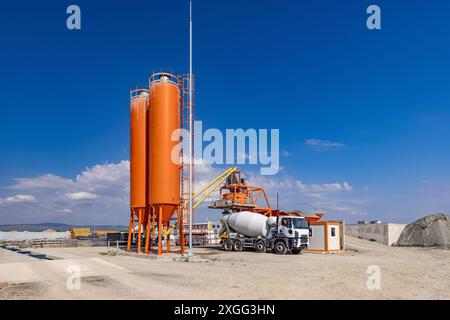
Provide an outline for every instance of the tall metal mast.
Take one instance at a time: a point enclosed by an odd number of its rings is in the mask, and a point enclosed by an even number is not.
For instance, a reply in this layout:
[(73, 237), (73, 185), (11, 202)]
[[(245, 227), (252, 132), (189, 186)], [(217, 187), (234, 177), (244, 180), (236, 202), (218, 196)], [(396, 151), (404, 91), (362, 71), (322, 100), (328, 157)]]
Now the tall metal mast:
[(192, 0), (190, 0), (190, 18), (189, 22), (190, 34), (190, 53), (189, 62), (190, 66), (189, 77), (189, 252), (189, 256), (193, 256), (192, 249), (192, 234), (193, 212), (192, 200), (193, 176), (193, 161), (194, 161), (192, 152), (193, 148), (192, 149), (193, 140), (192, 142), (193, 128), (193, 113), (192, 109), (193, 101), (193, 90), (192, 86), (193, 78), (193, 71), (192, 44), (193, 40), (192, 33)]

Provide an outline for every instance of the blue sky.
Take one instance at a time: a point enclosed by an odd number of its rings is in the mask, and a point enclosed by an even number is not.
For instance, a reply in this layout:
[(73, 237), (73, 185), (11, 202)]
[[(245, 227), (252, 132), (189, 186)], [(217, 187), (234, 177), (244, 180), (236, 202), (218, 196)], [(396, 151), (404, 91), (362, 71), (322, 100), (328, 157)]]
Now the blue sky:
[[(255, 175), (257, 168), (245, 167), (252, 179), (266, 186), (272, 197), (279, 191), (282, 209), (325, 210), (328, 218), (343, 218), (349, 221), (365, 219), (405, 222), (436, 212), (448, 213), (450, 206), (450, 126), (450, 25), (448, 1), (364, 1), (246, 0), (216, 1), (198, 0), (194, 2), (195, 31), (196, 116), (206, 128), (279, 128), (283, 170), (269, 181)], [(66, 27), (66, 8), (72, 1), (3, 3), (0, 13), (0, 108), (0, 223), (55, 222), (105, 224), (127, 223), (127, 165), (129, 145), (129, 89), (147, 82), (147, 75), (153, 68), (164, 67), (186, 72), (188, 59), (188, 1), (167, 0), (163, 1), (75, 1), (82, 11), (82, 30), (70, 32)], [(366, 8), (371, 4), (380, 5), (382, 14), (382, 30), (366, 29)], [(77, 199), (66, 194), (77, 194), (82, 198), (86, 193), (97, 194), (96, 199)], [(202, 216), (215, 217), (219, 214), (203, 211)]]

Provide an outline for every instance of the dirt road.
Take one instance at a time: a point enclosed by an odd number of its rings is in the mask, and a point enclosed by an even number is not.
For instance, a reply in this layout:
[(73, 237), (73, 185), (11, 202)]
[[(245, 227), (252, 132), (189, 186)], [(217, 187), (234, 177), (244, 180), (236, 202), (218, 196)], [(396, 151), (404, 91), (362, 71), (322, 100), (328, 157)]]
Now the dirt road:
[[(450, 299), (450, 250), (387, 247), (378, 243), (348, 237), (346, 255), (327, 255), (306, 253), (299, 255), (278, 256), (274, 254), (259, 254), (251, 252), (230, 253), (212, 249), (199, 249), (195, 251), (198, 261), (192, 262), (176, 261), (170, 256), (159, 259), (125, 256), (108, 256), (100, 254), (106, 248), (67, 248), (38, 250), (57, 259), (68, 259), (65, 263), (61, 260), (11, 263), (2, 261), (0, 254), (0, 272), (3, 276), (0, 285), (0, 299)], [(80, 289), (67, 289), (67, 264), (79, 264), (82, 276)], [(370, 290), (367, 286), (369, 265), (380, 269), (380, 289)], [(19, 278), (14, 273), (14, 269), (23, 271)], [(27, 269), (32, 280), (27, 280)], [(38, 277), (35, 270), (39, 270)]]

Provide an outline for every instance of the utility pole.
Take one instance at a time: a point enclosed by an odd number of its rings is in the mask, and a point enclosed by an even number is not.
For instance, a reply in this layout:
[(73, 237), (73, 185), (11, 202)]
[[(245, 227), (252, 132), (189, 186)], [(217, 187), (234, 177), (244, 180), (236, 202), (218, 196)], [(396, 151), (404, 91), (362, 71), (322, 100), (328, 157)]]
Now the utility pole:
[(189, 251), (188, 256), (192, 256), (192, 232), (193, 214), (192, 197), (192, 193), (193, 183), (192, 185), (193, 177), (193, 160), (194, 162), (192, 151), (193, 141), (192, 137), (193, 133), (193, 113), (192, 109), (193, 103), (193, 71), (192, 44), (193, 40), (192, 33), (192, 0), (190, 0), (190, 5), (189, 9), (190, 13), (189, 26), (190, 39), (189, 50), (189, 62), (190, 66), (189, 77)]

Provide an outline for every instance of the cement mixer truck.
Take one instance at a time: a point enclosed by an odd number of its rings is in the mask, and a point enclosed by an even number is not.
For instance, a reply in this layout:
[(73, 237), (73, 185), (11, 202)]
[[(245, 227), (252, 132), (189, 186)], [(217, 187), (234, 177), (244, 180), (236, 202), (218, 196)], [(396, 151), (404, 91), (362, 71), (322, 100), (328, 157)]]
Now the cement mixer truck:
[(285, 254), (289, 252), (294, 254), (298, 254), (309, 246), (309, 224), (305, 218), (296, 216), (289, 216), (269, 217), (256, 213), (248, 211), (243, 212), (225, 213), (221, 220), (223, 227), (221, 231), (222, 244), (225, 251), (242, 251), (245, 249), (252, 249), (259, 253), (263, 253), (269, 250), (277, 254)]

